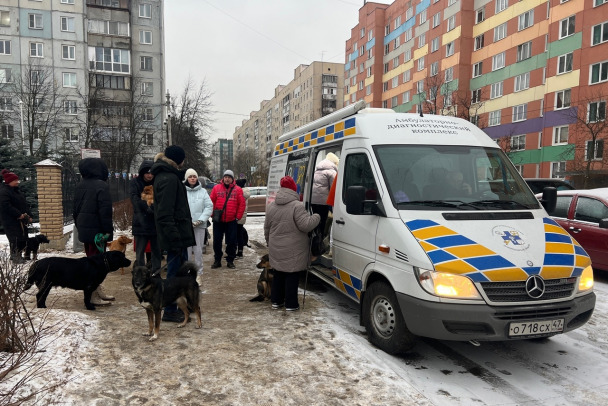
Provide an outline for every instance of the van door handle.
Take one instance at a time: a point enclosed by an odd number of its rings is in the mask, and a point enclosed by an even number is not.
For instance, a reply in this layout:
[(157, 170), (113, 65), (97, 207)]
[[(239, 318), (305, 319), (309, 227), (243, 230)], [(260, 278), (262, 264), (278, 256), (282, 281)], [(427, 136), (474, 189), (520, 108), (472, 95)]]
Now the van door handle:
[(342, 225), (346, 224), (345, 223), (343, 220), (335, 220), (336, 223)]
[(571, 226), (572, 227), (569, 227), (570, 230), (575, 233), (578, 233), (582, 230), (579, 228), (575, 228)]

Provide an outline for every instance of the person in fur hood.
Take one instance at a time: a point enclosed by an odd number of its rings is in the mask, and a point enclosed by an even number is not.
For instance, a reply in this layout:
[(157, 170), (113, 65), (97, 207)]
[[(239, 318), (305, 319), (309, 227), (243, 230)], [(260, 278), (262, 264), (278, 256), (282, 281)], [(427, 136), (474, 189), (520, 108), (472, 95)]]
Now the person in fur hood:
[[(160, 248), (167, 251), (167, 278), (173, 278), (182, 264), (187, 260), (187, 248), (196, 244), (190, 210), (185, 187), (182, 182), (185, 172), (181, 169), (185, 159), (185, 151), (180, 146), (172, 145), (165, 149), (164, 153), (160, 153), (156, 155), (150, 171), (154, 176), (154, 215)], [(183, 313), (173, 304), (165, 308), (162, 320), (172, 322), (181, 322), (184, 318)]]

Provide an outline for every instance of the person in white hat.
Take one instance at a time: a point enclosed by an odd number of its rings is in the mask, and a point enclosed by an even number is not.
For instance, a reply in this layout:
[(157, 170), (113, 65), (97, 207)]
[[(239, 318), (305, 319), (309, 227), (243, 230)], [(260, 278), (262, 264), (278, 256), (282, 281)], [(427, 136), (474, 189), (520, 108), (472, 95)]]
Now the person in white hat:
[(188, 201), (192, 218), (196, 243), (195, 245), (187, 248), (188, 254), (188, 260), (193, 262), (198, 266), (197, 277), (197, 281), (202, 288), (203, 260), (203, 255), (204, 240), (206, 231), (207, 221), (210, 217), (213, 209), (213, 204), (206, 190), (199, 181), (197, 172), (190, 167), (186, 172), (184, 182), (186, 189)]

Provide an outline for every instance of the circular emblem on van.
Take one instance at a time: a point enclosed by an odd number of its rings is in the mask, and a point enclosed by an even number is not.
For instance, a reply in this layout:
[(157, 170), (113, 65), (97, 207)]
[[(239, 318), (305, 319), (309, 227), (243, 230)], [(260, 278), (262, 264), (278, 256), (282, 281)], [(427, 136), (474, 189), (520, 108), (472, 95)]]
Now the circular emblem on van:
[(530, 245), (526, 240), (524, 234), (520, 231), (511, 227), (505, 226), (497, 226), (492, 229), (493, 236), (500, 238), (505, 247), (514, 250), (520, 251), (528, 249)]
[(541, 276), (536, 275), (532, 275), (526, 280), (525, 289), (528, 296), (534, 299), (538, 299), (544, 294), (545, 290), (545, 283)]

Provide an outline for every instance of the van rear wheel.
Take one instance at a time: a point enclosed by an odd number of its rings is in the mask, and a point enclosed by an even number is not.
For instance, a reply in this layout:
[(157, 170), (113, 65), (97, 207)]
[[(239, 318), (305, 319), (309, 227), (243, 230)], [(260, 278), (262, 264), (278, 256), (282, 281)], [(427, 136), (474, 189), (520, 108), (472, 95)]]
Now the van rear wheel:
[(409, 350), (414, 346), (416, 338), (407, 328), (405, 323), (394, 291), (390, 285), (383, 281), (379, 281), (371, 284), (364, 296), (363, 305), (363, 320), (368, 336), (370, 342), (384, 351), (390, 354), (396, 354), (403, 353)]

